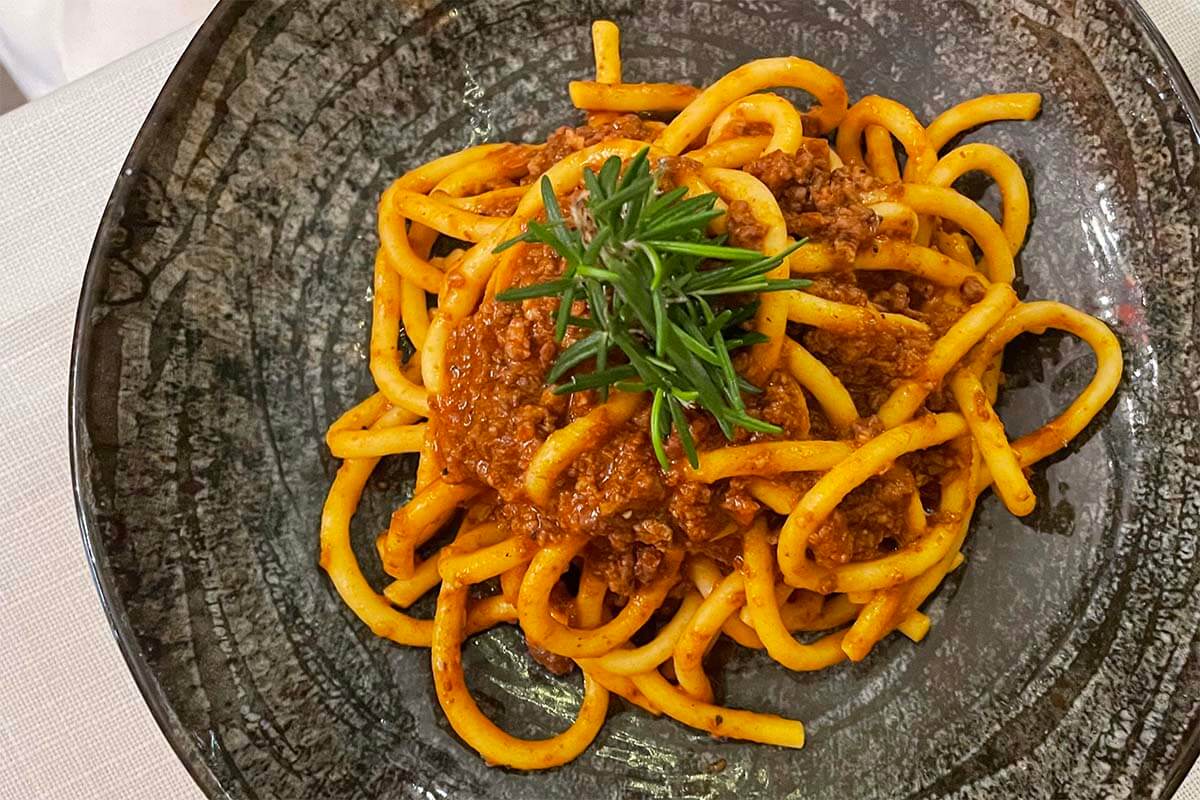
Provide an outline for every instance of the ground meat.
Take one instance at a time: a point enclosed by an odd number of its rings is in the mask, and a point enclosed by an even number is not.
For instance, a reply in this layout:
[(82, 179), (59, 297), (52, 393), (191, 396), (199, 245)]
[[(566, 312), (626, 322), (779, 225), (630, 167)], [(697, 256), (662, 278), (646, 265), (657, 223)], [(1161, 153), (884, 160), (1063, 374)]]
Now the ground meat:
[[(448, 389), (433, 400), (432, 428), (438, 457), (446, 464), (445, 481), (484, 483), (504, 499), (500, 514), (507, 527), (545, 542), (575, 533), (609, 541), (614, 585), (635, 582), (658, 565), (654, 554), (636, 558), (629, 551), (637, 544), (658, 553), (679, 545), (711, 540), (737, 523), (748, 524), (759, 506), (746, 495), (731, 499), (725, 486), (712, 487), (689, 480), (680, 472), (662, 473), (649, 439), (648, 408), (576, 458), (562, 474), (550, 508), (537, 507), (525, 497), (523, 477), (530, 460), (552, 432), (589, 411), (597, 402), (592, 392), (556, 397), (543, 380), (561, 349), (552, 337), (556, 300), (547, 298), (514, 303), (487, 301), (455, 328), (447, 348)], [(799, 435), (808, 429), (802, 392), (789, 375), (772, 376), (759, 400), (763, 415)], [(520, 286), (560, 275), (563, 263), (546, 246), (529, 246), (514, 265), (513, 284)], [(725, 440), (707, 415), (697, 411), (691, 415), (695, 440), (717, 446)], [(678, 435), (673, 435), (667, 449), (682, 461)]]
[(975, 277), (971, 276), (964, 281), (961, 287), (961, 294), (964, 301), (969, 304), (974, 304), (980, 302), (986, 293), (986, 289), (981, 281)]
[(802, 440), (810, 438), (810, 420), (808, 403), (803, 389), (789, 373), (782, 371), (775, 371), (769, 378), (761, 394), (753, 396), (747, 403), (748, 412), (752, 415), (783, 428), (783, 438)]
[(531, 657), (554, 675), (568, 675), (574, 668), (575, 664), (572, 659), (556, 654), (530, 643), (527, 638), (526, 644)]
[(852, 491), (843, 502), (810, 537), (809, 544), (814, 560), (823, 565), (830, 566), (879, 557), (904, 545), (912, 537), (906, 522), (907, 507), (918, 486), (911, 472), (903, 467), (895, 467), (880, 477), (870, 479)]
[(607, 582), (608, 590), (619, 597), (628, 597), (639, 587), (651, 583), (662, 575), (664, 569), (676, 567), (669, 564), (663, 550), (647, 544), (625, 540), (617, 537), (606, 539), (593, 539), (586, 553), (589, 567)]
[(853, 273), (859, 287), (863, 289), (872, 304), (886, 311), (899, 313), (927, 324), (935, 337), (940, 337), (961, 317), (967, 306), (981, 299), (985, 290), (980, 282), (973, 277), (964, 282), (962, 293), (950, 291), (927, 280), (901, 272), (889, 271), (865, 272)]
[(874, 414), (900, 382), (915, 375), (923, 364), (934, 340), (930, 335), (891, 325), (882, 325), (856, 334), (836, 333), (815, 328), (803, 335), (803, 344), (839, 378), (851, 395), (861, 416)]
[(903, 314), (912, 310), (911, 306), (912, 298), (910, 294), (910, 287), (905, 283), (898, 281), (872, 296), (872, 301), (879, 307), (888, 312)]
[(571, 153), (607, 140), (620, 138), (649, 141), (653, 138), (653, 130), (639, 117), (629, 113), (606, 123), (573, 127), (563, 126), (551, 134), (546, 143), (545, 147), (538, 151), (528, 162), (528, 175), (524, 182), (529, 182), (541, 175), (545, 170)]
[(766, 226), (760, 222), (753, 212), (749, 204), (743, 200), (735, 200), (729, 205), (726, 217), (728, 228), (729, 243), (734, 246), (758, 250), (767, 230)]
[(810, 284), (804, 291), (830, 301), (859, 306), (868, 306), (870, 302), (870, 295), (857, 284), (857, 273), (852, 271), (837, 272), (813, 276)]
[[(519, 478), (533, 453), (560, 422), (568, 404), (565, 398), (553, 395), (543, 378), (560, 350), (554, 340), (552, 315), (557, 302), (543, 297), (518, 304), (488, 302), (456, 328), (449, 343), (448, 376), (452, 387), (469, 387), (468, 391), (449, 391), (434, 398), (431, 424), (437, 455), (447, 468), (447, 480), (452, 482), (475, 481), (495, 488), (506, 501), (519, 495)], [(524, 262), (531, 283), (562, 270), (552, 249), (541, 245), (527, 247)]]
[[(963, 467), (963, 454), (951, 443), (901, 457), (898, 463), (912, 471), (918, 484), (923, 506), (928, 511), (936, 510), (939, 506), (941, 495), (941, 484), (950, 474)], [(929, 524), (933, 524), (932, 516)]]
[(794, 155), (773, 151), (748, 164), (744, 169), (764, 182), (776, 197), (787, 224), (788, 233), (795, 237), (805, 237), (832, 245), (839, 260), (848, 265), (860, 247), (874, 236), (878, 223), (877, 215), (861, 202), (862, 193), (876, 187), (874, 179), (861, 167), (848, 167), (832, 170), (826, 142), (816, 139), (806, 139), (803, 147)]
[[(650, 583), (656, 577), (664, 559), (663, 551), (651, 545), (637, 544), (635, 548), (634, 569), (634, 578), (637, 585), (644, 585)], [(666, 541), (670, 541), (670, 532), (668, 528)], [(660, 525), (664, 523), (654, 523)]]

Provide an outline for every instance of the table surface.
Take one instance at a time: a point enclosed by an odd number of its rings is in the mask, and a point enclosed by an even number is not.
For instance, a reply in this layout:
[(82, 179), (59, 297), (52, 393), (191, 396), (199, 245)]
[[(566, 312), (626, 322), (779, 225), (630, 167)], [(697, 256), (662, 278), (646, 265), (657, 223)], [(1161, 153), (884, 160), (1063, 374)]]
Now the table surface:
[[(132, 142), (156, 95), (196, 28), (188, 28), (0, 119), (0, 640), (5, 654), (0, 665), (0, 800), (53, 797), (199, 800), (202, 796), (164, 738), (129, 674), (101, 607), (85, 557), (75, 513), (68, 462), (66, 397), (71, 338), (79, 287), (100, 216)], [(1200, 85), (1200, 4), (1194, 0), (1142, 0), (1196, 84)], [(1175, 800), (1200, 800), (1200, 769), (1193, 770)]]

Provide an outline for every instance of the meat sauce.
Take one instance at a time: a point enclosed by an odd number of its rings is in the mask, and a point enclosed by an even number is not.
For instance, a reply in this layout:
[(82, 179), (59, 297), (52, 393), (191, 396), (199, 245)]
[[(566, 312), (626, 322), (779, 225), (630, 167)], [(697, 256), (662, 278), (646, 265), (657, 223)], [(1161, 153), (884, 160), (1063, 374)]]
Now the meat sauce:
[[(589, 555), (602, 566), (612, 591), (625, 595), (654, 576), (668, 548), (680, 548), (728, 562), (738, 555), (738, 537), (728, 535), (768, 510), (751, 496), (746, 479), (723, 480), (710, 485), (686, 480), (679, 466), (664, 474), (656, 460), (649, 437), (648, 407), (578, 458), (561, 474), (549, 507), (539, 507), (524, 495), (523, 478), (530, 460), (550, 434), (593, 409), (599, 400), (590, 392), (558, 396), (545, 384), (545, 375), (574, 332), (561, 345), (553, 339), (556, 298), (538, 298), (517, 303), (487, 301), (455, 327), (447, 349), (448, 390), (433, 399), (430, 423), (446, 481), (484, 484), (499, 494), (501, 520), (513, 530), (543, 541), (580, 534), (590, 537)], [(856, 252), (875, 237), (877, 218), (858, 198), (874, 181), (858, 169), (831, 169), (825, 143), (808, 139), (794, 157), (774, 151), (745, 167), (772, 190), (785, 216), (789, 234), (831, 244), (846, 269), (818, 277), (808, 291), (826, 298), (910, 316), (930, 325), (930, 334), (914, 334), (891, 324), (850, 335), (791, 325), (788, 333), (819, 357), (847, 387), (864, 419), (854, 431), (836, 431), (813, 398), (786, 371), (775, 371), (757, 395), (746, 395), (749, 413), (781, 426), (787, 439), (870, 437), (879, 431), (872, 416), (894, 386), (917, 371), (937, 335), (961, 314), (960, 303), (945, 299), (938, 288), (900, 272), (856, 272), (848, 268)], [(812, 555), (818, 562), (830, 565), (876, 557), (902, 546), (912, 538), (904, 519), (914, 491), (919, 491), (927, 508), (936, 504), (939, 479), (949, 467), (947, 452), (938, 449), (903, 457), (893, 469), (854, 490), (810, 540)], [(530, 160), (528, 182), (571, 151), (614, 137), (649, 140), (655, 132), (634, 115), (600, 125), (559, 129)], [(563, 271), (561, 259), (545, 245), (526, 245), (514, 260), (513, 286), (545, 281)], [(753, 247), (766, 232), (743, 204), (730, 205), (727, 219), (731, 243)], [(701, 411), (689, 415), (691, 431), (701, 450), (728, 444), (712, 418)], [(801, 491), (810, 487), (820, 475), (798, 474), (776, 478)], [(685, 462), (678, 438), (672, 433), (666, 450), (677, 465)], [(692, 163), (679, 158), (666, 166), (669, 174)], [(734, 444), (764, 438), (740, 430)]]

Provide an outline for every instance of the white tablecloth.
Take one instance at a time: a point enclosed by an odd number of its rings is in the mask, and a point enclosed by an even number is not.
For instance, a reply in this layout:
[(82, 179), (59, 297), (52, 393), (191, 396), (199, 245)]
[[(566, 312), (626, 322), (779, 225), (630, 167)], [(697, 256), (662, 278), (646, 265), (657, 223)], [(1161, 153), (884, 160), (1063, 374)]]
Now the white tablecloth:
[[(68, 363), (78, 290), (97, 224), (126, 153), (161, 86), (195, 29), (185, 30), (0, 119), (0, 797), (4, 800), (89, 797), (128, 800), (199, 800), (201, 794), (161, 734), (127, 670), (103, 614), (85, 560), (74, 509), (68, 465), (66, 407)], [(1143, 0), (1196, 83), (1200, 84), (1200, 0)], [(1193, 770), (1176, 800), (1200, 800), (1200, 770)]]

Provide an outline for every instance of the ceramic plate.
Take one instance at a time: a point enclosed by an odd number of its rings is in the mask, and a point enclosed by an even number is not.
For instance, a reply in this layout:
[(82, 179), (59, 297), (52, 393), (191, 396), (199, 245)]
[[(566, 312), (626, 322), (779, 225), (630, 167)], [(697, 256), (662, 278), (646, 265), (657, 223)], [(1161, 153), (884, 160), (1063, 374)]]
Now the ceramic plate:
[[(1197, 334), (1200, 176), (1196, 96), (1157, 33), (1134, 3), (1111, 0), (885, 0), (403, 3), (396, 0), (222, 2), (186, 52), (139, 135), (99, 230), (80, 305), (71, 395), (75, 476), (81, 520), (101, 594), (134, 675), (169, 739), (201, 787), (213, 798), (597, 798), (1168, 797), (1195, 758), (1200, 707), (1200, 545)], [(592, 73), (589, 22), (602, 15), (620, 23), (630, 79), (708, 81), (752, 57), (798, 53), (843, 74), (853, 98), (875, 92), (901, 100), (926, 120), (949, 105), (988, 91), (1040, 90), (1045, 110), (1034, 123), (999, 123), (965, 137), (1000, 144), (1024, 167), (1037, 207), (1019, 268), (1021, 296), (1064, 300), (1112, 324), (1123, 342), (1127, 375), (1113, 402), (1066, 454), (1034, 470), (1038, 511), (1018, 521), (990, 495), (980, 503), (965, 561), (927, 605), (934, 629), (921, 645), (891, 636), (862, 663), (795, 675), (754, 653), (717, 650), (719, 692), (728, 703), (805, 719), (810, 742), (802, 752), (719, 740), (615, 702), (606, 727), (582, 758), (539, 775), (489, 768), (450, 731), (434, 699), (428, 653), (376, 639), (341, 602), (317, 564), (318, 515), (335, 467), (321, 436), (333, 417), (370, 391), (365, 354), (376, 200), (391, 180), (410, 167), (478, 140), (535, 140), (580, 117), (566, 100), (565, 81)], [(572, 717), (581, 688), (533, 665), (513, 628), (474, 638), (464, 650), (473, 689), (484, 710), (517, 736), (545, 735)], [(1086, 383), (1094, 361), (1083, 345), (1050, 335), (1010, 347), (1002, 415), (1016, 434), (1036, 428)], [(355, 538), (367, 566), (372, 537), (409, 488), (413, 464), (396, 458), (376, 477), (356, 519)], [(967, 183), (988, 204), (994, 190)]]

